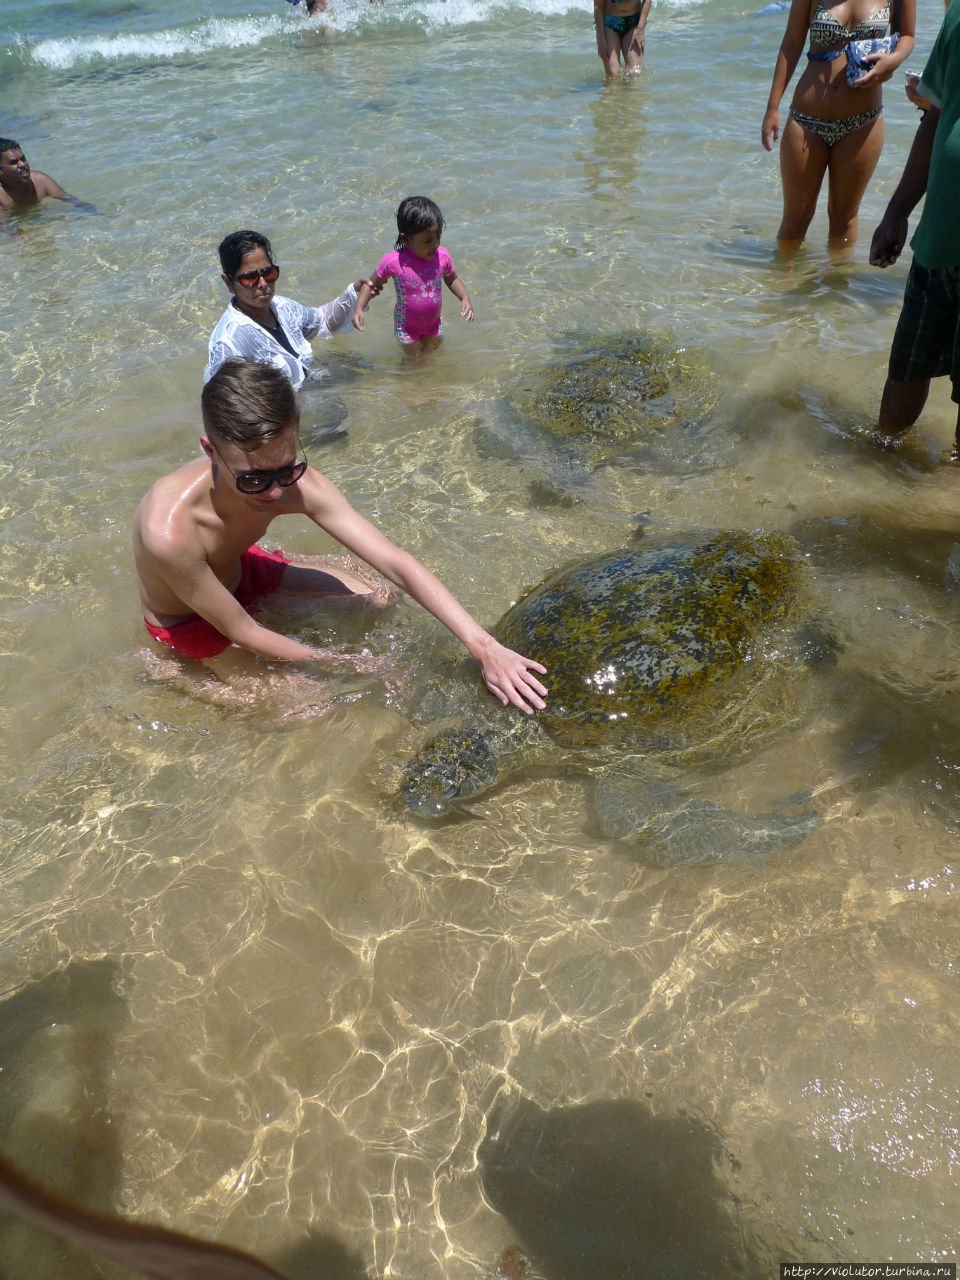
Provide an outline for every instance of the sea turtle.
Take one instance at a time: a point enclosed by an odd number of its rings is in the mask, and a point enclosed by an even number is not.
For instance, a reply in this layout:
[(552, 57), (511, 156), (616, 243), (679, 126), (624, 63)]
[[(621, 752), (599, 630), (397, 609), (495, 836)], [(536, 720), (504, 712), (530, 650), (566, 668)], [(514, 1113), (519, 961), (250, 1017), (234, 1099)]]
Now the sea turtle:
[(637, 332), (604, 337), (569, 336), (559, 340), (556, 360), (530, 372), (494, 406), (474, 435), (479, 450), (486, 455), (519, 461), (533, 476), (534, 485), (545, 497), (554, 491), (557, 502), (570, 497), (585, 478), (600, 466), (617, 462), (647, 470), (672, 474), (718, 465), (722, 443), (713, 432), (712, 412), (717, 402), (716, 380), (700, 352)]
[(820, 822), (804, 803), (761, 815), (735, 814), (677, 784), (681, 768), (730, 756), (801, 713), (807, 678), (805, 658), (830, 654), (829, 641), (815, 643), (802, 556), (791, 537), (771, 532), (728, 531), (672, 537), (653, 545), (644, 544), (566, 565), (524, 596), (499, 621), (494, 632), (504, 645), (545, 662), (549, 695), (546, 710), (532, 717), (488, 705), (468, 720), (443, 729), (405, 766), (399, 792), (410, 812), (434, 818), (499, 784), (516, 767), (566, 758), (571, 749), (598, 779), (594, 795), (603, 832), (616, 839), (645, 839), (656, 862), (699, 861), (734, 853), (757, 853), (799, 841)]

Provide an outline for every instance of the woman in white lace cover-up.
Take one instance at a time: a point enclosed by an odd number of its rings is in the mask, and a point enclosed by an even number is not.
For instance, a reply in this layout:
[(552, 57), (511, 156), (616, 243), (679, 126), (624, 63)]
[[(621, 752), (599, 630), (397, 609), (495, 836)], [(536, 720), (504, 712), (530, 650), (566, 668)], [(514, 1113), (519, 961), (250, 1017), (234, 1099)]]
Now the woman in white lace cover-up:
[(226, 236), (219, 246), (221, 277), (233, 297), (210, 336), (204, 382), (208, 381), (227, 358), (240, 357), (276, 366), (289, 377), (295, 389), (301, 388), (312, 363), (313, 355), (309, 340), (320, 337), (329, 338), (340, 326), (349, 325), (359, 286), (372, 281), (360, 279), (350, 284), (339, 297), (319, 308), (307, 307), (291, 299), (275, 294), (275, 284), (281, 270), (273, 260), (272, 248), (267, 238), (254, 231), (240, 230)]

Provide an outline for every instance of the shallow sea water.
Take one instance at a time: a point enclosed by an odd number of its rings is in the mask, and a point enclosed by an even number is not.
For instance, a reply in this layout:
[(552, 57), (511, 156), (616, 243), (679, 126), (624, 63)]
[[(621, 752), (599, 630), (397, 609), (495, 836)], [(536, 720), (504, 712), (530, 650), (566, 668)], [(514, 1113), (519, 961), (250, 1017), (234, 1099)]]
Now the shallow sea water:
[[(587, 13), (559, 5), (343, 4), (321, 31), (282, 5), (170, 3), (5, 6), (0, 22), (3, 122), (37, 166), (101, 209), (97, 219), (51, 204), (19, 220), (23, 235), (3, 240), (4, 413), (0, 433), (3, 906), (0, 910), (0, 1143), (26, 1166), (79, 1199), (251, 1249), (294, 1276), (492, 1277), (510, 1245), (529, 1250), (531, 1278), (665, 1275), (681, 1254), (680, 1274), (772, 1275), (778, 1258), (952, 1260), (956, 1246), (960, 741), (956, 473), (945, 464), (955, 416), (943, 385), (903, 448), (883, 451), (869, 437), (907, 267), (870, 269), (866, 242), (899, 175), (916, 120), (896, 85), (887, 91), (887, 143), (853, 251), (828, 255), (823, 212), (792, 268), (774, 258), (779, 178), (757, 135), (784, 15), (746, 13), (725, 1), (655, 8), (644, 78), (603, 88)], [(520, 778), (473, 805), (473, 816), (428, 829), (408, 820), (394, 797), (397, 766), (418, 739), (404, 690), (345, 681), (327, 715), (297, 720), (213, 706), (146, 675), (129, 550), (129, 518), (151, 480), (195, 453), (206, 337), (225, 303), (214, 247), (225, 232), (249, 224), (271, 236), (288, 294), (308, 302), (330, 298), (390, 248), (397, 199), (416, 188), (434, 196), (449, 220), (445, 241), (477, 307), (469, 328), (447, 301), (444, 350), (415, 370), (398, 359), (386, 303), (373, 304), (366, 331), (317, 348), (330, 377), (307, 390), (303, 439), (331, 393), (348, 407), (349, 439), (311, 455), (361, 509), (438, 572), (478, 618), (490, 623), (527, 587), (564, 560), (685, 527), (762, 527), (793, 532), (809, 557), (811, 582), (844, 647), (801, 726), (704, 783), (730, 806), (762, 811), (787, 794), (811, 793), (827, 821), (799, 847), (767, 860), (664, 869), (596, 834), (588, 781), (573, 768)], [(557, 354), (567, 336), (647, 332), (706, 360), (715, 380), (717, 459), (607, 465), (579, 481), (572, 506), (542, 499), (549, 460), (502, 458), (478, 442), (502, 395)], [(394, 657), (404, 686), (457, 654), (430, 618), (406, 604), (363, 640)], [(115, 1275), (19, 1225), (5, 1225), (0, 1274), (13, 1280)], [(670, 1198), (665, 1242), (636, 1209), (654, 1186), (689, 1189), (693, 1220)], [(276, 534), (288, 552), (337, 550), (297, 522)], [(939, 6), (921, 0), (918, 70), (935, 34)], [(276, 622), (326, 640), (323, 624), (295, 615)]]

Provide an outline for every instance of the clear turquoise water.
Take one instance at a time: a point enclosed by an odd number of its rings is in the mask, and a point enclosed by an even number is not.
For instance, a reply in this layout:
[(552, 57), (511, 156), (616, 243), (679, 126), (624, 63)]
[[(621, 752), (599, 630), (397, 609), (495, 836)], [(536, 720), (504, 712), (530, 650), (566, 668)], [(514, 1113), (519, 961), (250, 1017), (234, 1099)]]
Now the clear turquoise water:
[[(780, 209), (776, 162), (759, 149), (759, 124), (784, 17), (716, 3), (656, 7), (642, 81), (602, 87), (588, 11), (558, 4), (339, 4), (321, 29), (278, 5), (9, 4), (0, 13), (0, 130), (21, 140), (32, 162), (102, 211), (95, 219), (52, 203), (19, 220), (23, 235), (2, 241), (5, 374), (0, 442), (3, 837), (0, 984), (13, 1001), (0, 1025), (2, 1146), (76, 1195), (290, 1261), (312, 1231), (383, 1276), (490, 1276), (530, 1205), (517, 1191), (512, 1219), (482, 1198), (476, 1152), (498, 1094), (555, 1109), (621, 1098), (672, 1116), (685, 1107), (711, 1119), (732, 1155), (721, 1176), (764, 1257), (947, 1259), (955, 1252), (958, 760), (955, 474), (942, 465), (955, 414), (939, 386), (917, 433), (899, 451), (882, 452), (868, 439), (906, 270), (870, 269), (865, 244), (898, 176), (917, 119), (895, 85), (886, 95), (887, 146), (864, 206), (862, 243), (831, 259), (823, 213), (791, 270), (771, 250)], [(486, 622), (562, 559), (621, 544), (642, 514), (655, 531), (702, 524), (780, 527), (798, 535), (845, 648), (804, 728), (709, 781), (713, 796), (752, 809), (809, 790), (829, 821), (801, 847), (768, 863), (658, 870), (594, 834), (586, 782), (573, 773), (523, 778), (477, 805), (475, 819), (430, 830), (411, 825), (391, 799), (391, 771), (413, 738), (402, 696), (347, 686), (330, 715), (277, 730), (268, 714), (228, 712), (145, 677), (127, 535), (133, 508), (151, 481), (195, 452), (205, 340), (225, 301), (214, 248), (226, 231), (249, 224), (271, 236), (291, 296), (325, 301), (390, 248), (395, 203), (414, 188), (434, 196), (449, 221), (445, 241), (477, 305), (470, 329), (447, 310), (445, 350), (413, 372), (399, 362), (386, 305), (372, 311), (367, 332), (323, 348), (349, 414), (350, 440), (316, 457), (358, 506), (433, 567)], [(503, 392), (554, 356), (562, 335), (653, 332), (706, 361), (715, 380), (717, 460), (605, 466), (562, 508), (530, 500), (538, 470), (478, 448), (476, 430)], [(429, 668), (450, 655), (433, 622), (406, 606), (372, 637), (404, 670)], [(6, 1241), (15, 1279), (65, 1275), (62, 1254), (12, 1230)], [(281, 534), (292, 551), (335, 550), (305, 526)], [(938, 5), (921, 2), (918, 69), (935, 33)]]

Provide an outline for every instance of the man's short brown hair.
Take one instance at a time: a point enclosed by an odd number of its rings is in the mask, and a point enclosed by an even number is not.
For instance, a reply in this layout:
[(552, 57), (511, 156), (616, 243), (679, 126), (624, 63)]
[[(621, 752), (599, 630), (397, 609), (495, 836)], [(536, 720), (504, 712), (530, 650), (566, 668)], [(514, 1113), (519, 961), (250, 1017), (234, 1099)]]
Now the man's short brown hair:
[(284, 372), (273, 366), (231, 357), (224, 362), (206, 384), (201, 397), (202, 417), (205, 431), (220, 441), (236, 445), (245, 450), (255, 450), (291, 427), (297, 429), (299, 425), (299, 411), (292, 384)]

